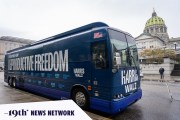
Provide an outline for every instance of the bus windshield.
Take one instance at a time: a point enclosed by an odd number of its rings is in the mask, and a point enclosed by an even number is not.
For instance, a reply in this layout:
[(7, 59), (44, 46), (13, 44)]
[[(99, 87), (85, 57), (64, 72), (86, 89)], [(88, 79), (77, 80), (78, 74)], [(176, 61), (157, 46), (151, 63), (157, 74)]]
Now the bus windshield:
[(116, 66), (116, 63), (114, 59), (114, 55), (115, 53), (119, 53), (121, 58), (121, 65), (119, 66), (133, 66), (137, 67), (139, 65), (138, 58), (138, 53), (136, 45), (134, 38), (130, 36), (115, 30), (110, 29), (108, 30), (109, 32), (110, 40), (112, 47), (112, 52), (113, 56), (112, 56), (113, 61), (113, 65)]
[(130, 49), (130, 53), (132, 60), (132, 65), (135, 66), (139, 66), (138, 52), (136, 44), (134, 38), (128, 35), (126, 35), (127, 40), (129, 49)]

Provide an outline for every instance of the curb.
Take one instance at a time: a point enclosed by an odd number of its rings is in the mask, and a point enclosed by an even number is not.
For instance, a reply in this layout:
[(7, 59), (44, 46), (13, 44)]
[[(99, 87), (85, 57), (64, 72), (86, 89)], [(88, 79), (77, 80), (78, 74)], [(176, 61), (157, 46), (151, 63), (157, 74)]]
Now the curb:
[[(160, 81), (160, 79), (148, 79), (144, 78), (143, 80), (141, 77), (141, 81)], [(166, 81), (171, 82), (180, 82), (180, 80), (163, 80), (164, 83)]]

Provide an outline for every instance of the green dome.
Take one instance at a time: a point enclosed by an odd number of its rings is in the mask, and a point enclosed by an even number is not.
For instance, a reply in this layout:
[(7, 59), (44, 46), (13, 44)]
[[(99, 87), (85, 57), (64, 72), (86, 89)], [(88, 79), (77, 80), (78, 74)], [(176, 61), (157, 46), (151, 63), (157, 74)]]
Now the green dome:
[(152, 17), (151, 18), (147, 20), (145, 27), (148, 27), (154, 25), (165, 25), (164, 20), (162, 18), (158, 17), (155, 11), (152, 13)]
[(158, 24), (158, 25), (162, 25), (165, 24), (163, 19), (157, 16), (153, 17), (148, 20), (147, 21), (145, 27), (147, 27)]

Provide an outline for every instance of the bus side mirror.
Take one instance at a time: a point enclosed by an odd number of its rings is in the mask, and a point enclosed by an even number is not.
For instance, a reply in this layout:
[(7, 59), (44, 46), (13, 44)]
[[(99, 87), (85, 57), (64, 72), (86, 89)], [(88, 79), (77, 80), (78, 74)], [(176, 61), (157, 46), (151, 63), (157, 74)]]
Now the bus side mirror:
[(120, 66), (121, 64), (121, 58), (120, 53), (116, 52), (115, 54), (115, 58), (116, 66)]

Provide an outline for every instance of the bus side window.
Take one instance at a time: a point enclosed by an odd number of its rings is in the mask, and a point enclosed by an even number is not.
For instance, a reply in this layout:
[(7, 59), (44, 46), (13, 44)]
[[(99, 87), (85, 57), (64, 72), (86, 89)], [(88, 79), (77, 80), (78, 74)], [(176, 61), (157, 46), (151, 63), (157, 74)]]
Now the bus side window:
[(95, 42), (97, 43), (92, 43), (91, 50), (92, 48), (92, 61), (96, 69), (103, 69), (107, 68), (107, 62), (108, 64), (107, 60), (108, 62), (107, 57), (106, 46), (105, 42)]

